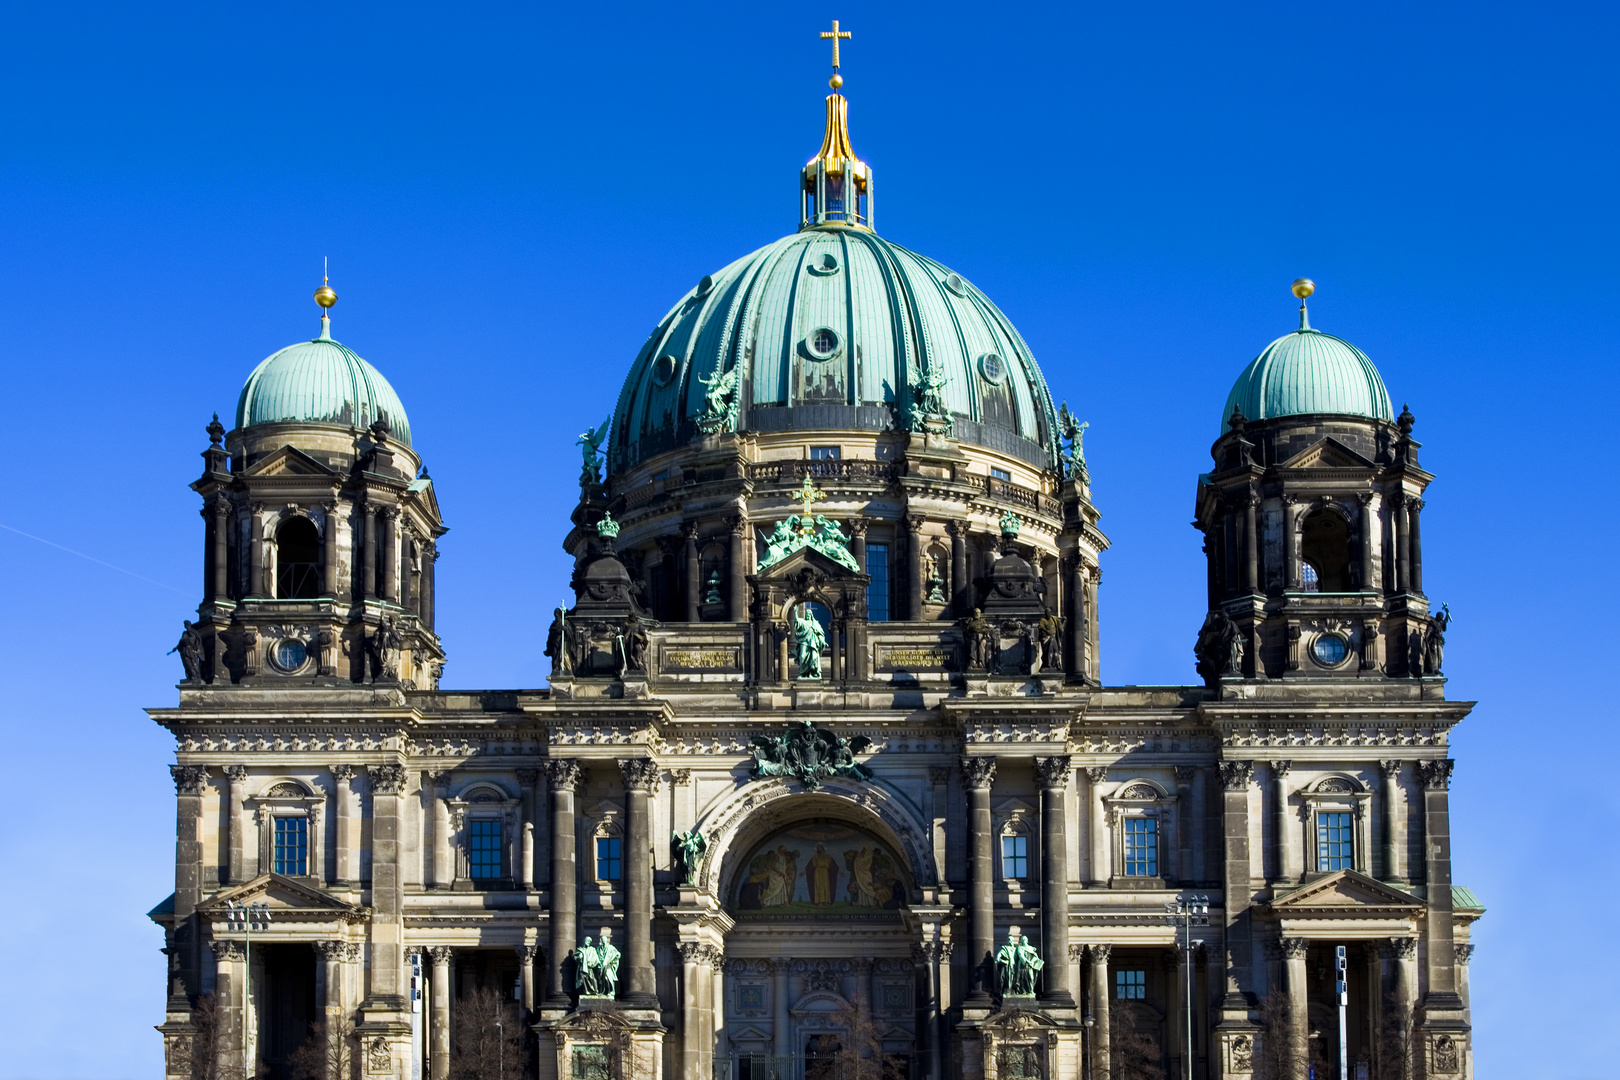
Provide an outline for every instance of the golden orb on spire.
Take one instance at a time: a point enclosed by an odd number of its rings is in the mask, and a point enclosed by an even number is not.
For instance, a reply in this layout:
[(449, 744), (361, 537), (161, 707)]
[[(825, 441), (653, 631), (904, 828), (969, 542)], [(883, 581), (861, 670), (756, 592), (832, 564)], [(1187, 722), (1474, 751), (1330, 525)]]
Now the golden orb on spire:
[(1315, 285), (1313, 281), (1307, 278), (1302, 277), (1293, 282), (1291, 288), (1293, 295), (1303, 301), (1314, 293)]
[(829, 86), (835, 91), (841, 88), (844, 82), (843, 78), (840, 74), (834, 73), (829, 80)]
[(315, 300), (322, 308), (329, 309), (337, 303), (337, 293), (328, 285), (323, 283), (313, 294)]

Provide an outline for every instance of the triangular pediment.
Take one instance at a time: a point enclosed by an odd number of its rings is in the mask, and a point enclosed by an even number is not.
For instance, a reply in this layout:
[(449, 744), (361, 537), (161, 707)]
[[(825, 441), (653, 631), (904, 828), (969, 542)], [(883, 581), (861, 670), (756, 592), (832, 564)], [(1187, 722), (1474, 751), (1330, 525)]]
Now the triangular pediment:
[(749, 1025), (731, 1033), (729, 1037), (733, 1043), (748, 1043), (755, 1042), (766, 1043), (771, 1042), (771, 1035), (756, 1026)]
[(1373, 463), (1332, 437), (1325, 437), (1281, 464), (1279, 468), (1290, 469), (1333, 468), (1366, 469), (1375, 468)]
[(207, 915), (216, 915), (233, 903), (263, 903), (273, 911), (345, 915), (359, 915), (365, 910), (335, 898), (321, 890), (296, 879), (273, 873), (266, 873), (240, 885), (223, 890), (198, 907)]
[(777, 562), (753, 575), (761, 582), (774, 582), (788, 580), (809, 571), (826, 579), (837, 580), (855, 579), (858, 573), (817, 550), (807, 546), (790, 553)]
[(1423, 908), (1423, 903), (1412, 895), (1384, 884), (1366, 875), (1353, 870), (1343, 870), (1305, 885), (1272, 902), (1269, 906), (1275, 913), (1300, 915), (1314, 913), (1333, 914), (1342, 917), (1357, 910), (1388, 912), (1391, 908), (1412, 911)]
[(338, 475), (334, 470), (295, 447), (284, 446), (252, 464), (242, 475), (246, 477), (281, 476), (297, 476), (330, 477)]

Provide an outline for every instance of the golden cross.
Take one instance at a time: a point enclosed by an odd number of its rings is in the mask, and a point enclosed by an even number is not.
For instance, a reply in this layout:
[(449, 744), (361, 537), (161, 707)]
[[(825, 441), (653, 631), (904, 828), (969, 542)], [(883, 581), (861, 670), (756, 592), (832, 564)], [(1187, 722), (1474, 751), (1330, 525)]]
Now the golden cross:
[(824, 40), (830, 39), (832, 43), (832, 65), (836, 73), (840, 66), (840, 60), (839, 39), (851, 39), (851, 32), (839, 30), (839, 21), (835, 19), (832, 23), (832, 29), (829, 33), (825, 31), (820, 33), (820, 38)]
[(813, 502), (827, 498), (826, 494), (816, 488), (810, 476), (806, 474), (800, 489), (792, 498), (796, 501), (804, 501), (803, 516), (808, 519), (813, 517)]

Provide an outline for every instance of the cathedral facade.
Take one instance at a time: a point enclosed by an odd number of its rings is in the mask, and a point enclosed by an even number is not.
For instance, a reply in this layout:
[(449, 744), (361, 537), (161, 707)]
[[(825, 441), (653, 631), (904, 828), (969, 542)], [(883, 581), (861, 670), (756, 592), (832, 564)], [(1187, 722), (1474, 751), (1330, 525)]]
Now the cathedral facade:
[(150, 712), (176, 739), (176, 892), (153, 911), (170, 957), (163, 1035), (169, 1080), (216, 1074), (303, 1080), (294, 1059), (316, 1029), (341, 1046), (323, 1078), (445, 1080), (467, 1047), (461, 1017), (479, 989), (496, 991), (523, 1029), (521, 1074), (545, 1080), (968, 1080), (1164, 1076), (1178, 1080), (1303, 1075), (1312, 1061), (1359, 1078), (1472, 1077), (1467, 965), (1478, 900), (1451, 880), (1448, 733), (1471, 709), (1444, 696), (1444, 624), (1423, 590), (1419, 445), (1365, 353), (1309, 326), (1301, 280), (1299, 323), (1244, 368), (1212, 427), (1212, 460), (1193, 485), (1207, 572), (1207, 618), (1186, 630), (1199, 678), (1193, 686), (1108, 686), (1099, 658), (1100, 532), (1077, 418), (1053, 395), (1019, 331), (969, 280), (875, 232), (874, 171), (853, 152), (836, 75), (821, 149), (800, 174), (800, 229), (700, 280), (655, 328), (631, 366), (609, 425), (588, 430), (570, 530), (574, 603), (540, 619), (535, 691), (441, 690), (434, 568), (445, 527), (417, 442), (400, 399), (379, 371), (322, 331), (269, 357), (247, 378), (230, 431), (215, 418), (202, 459), (203, 599), (178, 648), (185, 672), (177, 705)]

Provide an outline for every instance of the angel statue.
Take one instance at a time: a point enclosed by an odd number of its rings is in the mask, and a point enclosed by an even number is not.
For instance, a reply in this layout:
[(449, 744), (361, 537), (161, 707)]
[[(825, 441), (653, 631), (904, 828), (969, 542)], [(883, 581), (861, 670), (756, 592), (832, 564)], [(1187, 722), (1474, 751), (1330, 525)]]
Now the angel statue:
[(584, 470), (593, 477), (597, 476), (599, 459), (601, 455), (600, 447), (605, 439), (611, 418), (605, 418), (602, 424), (581, 434), (575, 444), (582, 447)]
[(694, 881), (699, 863), (707, 848), (706, 838), (696, 828), (685, 832), (677, 831), (672, 834), (672, 852), (674, 865), (679, 881), (683, 884), (690, 884)]
[(1065, 476), (1076, 477), (1085, 472), (1086, 466), (1083, 447), (1083, 433), (1089, 426), (1089, 422), (1080, 423), (1064, 402), (1060, 407), (1058, 416), (1061, 434), (1065, 442), (1061, 455)]

